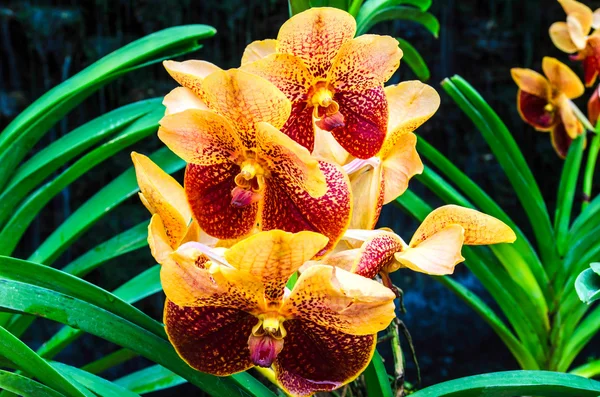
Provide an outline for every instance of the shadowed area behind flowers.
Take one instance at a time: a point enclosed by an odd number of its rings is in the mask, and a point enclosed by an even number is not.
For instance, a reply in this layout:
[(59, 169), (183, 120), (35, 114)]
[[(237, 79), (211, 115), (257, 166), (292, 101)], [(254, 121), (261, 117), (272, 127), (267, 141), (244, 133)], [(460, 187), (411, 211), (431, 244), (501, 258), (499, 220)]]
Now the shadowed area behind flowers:
[[(526, 220), (503, 173), (483, 140), (470, 122), (441, 90), (439, 83), (444, 77), (459, 74), (477, 88), (504, 120), (524, 151), (552, 212), (561, 162), (551, 148), (550, 140), (521, 121), (515, 107), (516, 88), (510, 76), (510, 67), (521, 66), (539, 70), (543, 55), (565, 58), (551, 43), (546, 30), (551, 23), (564, 17), (558, 3), (546, 0), (501, 0), (483, 1), (434, 0), (431, 11), (441, 22), (440, 39), (435, 39), (421, 27), (409, 23), (397, 22), (379, 25), (375, 32), (405, 38), (417, 47), (431, 68), (432, 77), (429, 83), (441, 93), (442, 104), (436, 115), (417, 132), (450, 158), (492, 196), (514, 219)], [(204, 48), (188, 57), (205, 59), (226, 68), (238, 66), (244, 47), (253, 40), (274, 37), (287, 16), (287, 2), (283, 0), (157, 1), (101, 0), (81, 3), (66, 1), (4, 1), (0, 8), (0, 128), (4, 126), (31, 102), (47, 90), (109, 52), (151, 32), (179, 24), (204, 23), (217, 27), (217, 36), (204, 42)], [(404, 290), (408, 314), (400, 316), (412, 333), (425, 385), (463, 376), (518, 367), (509, 352), (486, 324), (450, 292), (428, 277), (408, 271), (394, 273), (396, 284)], [(159, 64), (122, 77), (105, 87), (73, 111), (46, 136), (40, 147), (99, 115), (133, 101), (164, 95), (177, 85)], [(27, 257), (54, 228), (100, 188), (131, 166), (128, 149), (87, 174), (53, 200), (32, 226), (16, 252), (16, 257)], [(57, 262), (59, 267), (112, 236), (145, 220), (148, 214), (135, 196), (123, 204), (97, 224)], [(112, 289), (153, 264), (149, 251), (145, 248), (110, 263), (89, 275), (89, 279), (104, 288)], [(114, 346), (87, 335), (58, 356), (57, 360), (81, 366), (114, 350)], [(380, 225), (391, 227), (408, 241), (417, 224), (392, 204), (383, 209)], [(38, 319), (38, 326), (30, 329), (24, 341), (36, 348), (59, 328), (55, 324)], [(458, 267), (454, 278), (491, 302), (480, 284), (462, 265)], [(156, 294), (137, 305), (158, 320), (162, 315), (163, 294)], [(110, 379), (147, 364), (139, 358), (105, 374)], [(162, 146), (154, 135), (130, 148), (145, 154)], [(403, 64), (391, 83), (415, 78), (407, 66)], [(409, 186), (429, 201), (439, 203), (414, 179)], [(409, 359), (407, 380), (414, 382), (416, 378), (413, 362)], [(178, 395), (182, 390), (173, 389), (152, 395)], [(588, 2), (595, 10), (600, 2)], [(520, 222), (529, 235), (528, 224)], [(579, 65), (570, 65), (580, 73)]]

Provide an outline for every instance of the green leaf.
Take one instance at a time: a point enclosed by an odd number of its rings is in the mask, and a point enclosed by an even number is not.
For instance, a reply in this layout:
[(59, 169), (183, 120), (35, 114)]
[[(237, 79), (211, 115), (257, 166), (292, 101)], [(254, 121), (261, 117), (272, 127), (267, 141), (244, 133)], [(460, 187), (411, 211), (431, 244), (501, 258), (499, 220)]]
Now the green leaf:
[(585, 270), (576, 278), (575, 285), (576, 291), (580, 299), (588, 305), (597, 300), (600, 300), (600, 262), (591, 263), (591, 268)]
[(0, 308), (41, 316), (80, 329), (116, 344), (129, 349), (166, 368), (181, 376), (211, 395), (235, 395), (240, 391), (239, 386), (248, 393), (255, 396), (274, 396), (270, 391), (249, 375), (245, 373), (237, 374), (228, 378), (219, 378), (199, 372), (194, 370), (181, 360), (170, 344), (164, 339), (112, 313), (85, 301), (53, 290), (12, 280), (0, 279)]
[(0, 389), (14, 393), (14, 394), (26, 397), (64, 397), (64, 395), (44, 385), (33, 380), (18, 374), (0, 370)]
[(51, 365), (71, 380), (80, 384), (102, 397), (140, 397), (139, 395), (121, 386), (97, 376), (71, 366), (56, 362), (52, 362)]
[(580, 376), (588, 378), (592, 378), (600, 375), (600, 358), (586, 363), (570, 371), (571, 374)]
[(600, 307), (597, 307), (589, 313), (573, 333), (571, 337), (565, 340), (565, 344), (556, 367), (560, 371), (567, 371), (571, 364), (577, 356), (583, 349), (600, 331)]
[(120, 349), (110, 354), (83, 366), (81, 369), (94, 374), (98, 374), (103, 372), (111, 368), (138, 356), (138, 354), (128, 349)]
[(137, 65), (151, 62), (158, 58), (170, 57), (185, 51), (199, 48), (197, 41), (213, 36), (216, 32), (214, 28), (204, 25), (189, 25), (165, 29), (135, 41), (108, 55), (47, 92), (21, 113), (12, 121), (0, 135), (0, 188), (6, 182), (18, 164), (41, 137), (60, 119), (83, 100), (106, 83), (129, 71)]
[(78, 387), (63, 376), (20, 340), (2, 327), (0, 327), (0, 355), (8, 358), (21, 370), (38, 379), (49, 387), (67, 396), (82, 397), (94, 397), (90, 393)]
[[(106, 160), (123, 149), (156, 132), (158, 125), (158, 121), (164, 116), (164, 109), (161, 107), (136, 121), (108, 142), (89, 152), (51, 181), (38, 189), (24, 201), (13, 214), (0, 233), (0, 255), (10, 255), (31, 223), (44, 206), (55, 196), (71, 183), (95, 166)], [(19, 200), (23, 198), (19, 195)]]
[(600, 382), (594, 381), (574, 375), (545, 371), (507, 371), (473, 376), (452, 380), (428, 387), (411, 395), (411, 397), (489, 397), (522, 396), (559, 397), (598, 397), (600, 393)]
[(389, 378), (385, 368), (385, 366), (381, 357), (377, 350), (376, 350), (370, 363), (364, 372), (365, 381), (367, 389), (367, 395), (377, 397), (393, 397), (394, 395), (391, 387)]
[(415, 74), (419, 80), (423, 81), (427, 81), (430, 77), (430, 71), (425, 61), (420, 54), (412, 44), (401, 38), (397, 38), (399, 45), (403, 52), (402, 61), (406, 63)]
[(413, 5), (423, 12), (428, 10), (432, 4), (432, 0), (367, 0), (362, 6), (356, 15), (357, 25), (362, 25), (371, 17), (376, 13), (382, 9), (394, 6), (405, 4)]
[(584, 173), (582, 191), (583, 189), (583, 197), (582, 210), (584, 210), (589, 203), (591, 196), (593, 182), (597, 159), (600, 151), (600, 124), (598, 121), (596, 124), (596, 132), (593, 137), (590, 145), (588, 151), (588, 156)]
[(575, 192), (583, 155), (585, 140), (585, 136), (579, 136), (571, 144), (564, 164), (559, 186), (557, 198), (557, 204), (555, 212), (554, 227), (554, 231), (559, 255), (564, 255), (567, 249), (566, 243), (567, 243), (572, 208), (575, 197)]
[(351, 0), (350, 3), (348, 10), (349, 13), (356, 18), (362, 7), (364, 0)]
[(170, 371), (158, 365), (152, 366), (125, 376), (116, 380), (115, 384), (119, 385), (136, 393), (140, 394), (144, 394), (161, 390), (177, 386), (187, 382), (186, 380)]
[[(80, 207), (45, 240), (31, 256), (29, 260), (39, 263), (50, 264), (82, 234), (109, 211), (139, 191), (133, 166), (105, 186), (97, 193)], [(150, 158), (167, 173), (172, 173), (184, 167), (186, 163), (175, 155), (167, 148), (162, 148), (153, 153)]]
[(310, 0), (288, 0), (289, 14), (290, 18), (291, 17), (310, 8)]
[(161, 108), (161, 98), (149, 100), (135, 103), (119, 108), (93, 120), (77, 128), (54, 142), (36, 154), (19, 168), (0, 196), (0, 225), (12, 214), (13, 210), (33, 188), (69, 161), (89, 148), (122, 130), (136, 120), (154, 110)]
[(397, 20), (405, 20), (415, 22), (422, 25), (428, 30), (437, 38), (439, 34), (440, 25), (439, 22), (435, 16), (427, 12), (422, 11), (416, 8), (404, 6), (394, 6), (380, 9), (369, 15), (362, 21), (357, 24), (357, 35), (361, 35), (369, 31), (373, 26), (382, 21)]

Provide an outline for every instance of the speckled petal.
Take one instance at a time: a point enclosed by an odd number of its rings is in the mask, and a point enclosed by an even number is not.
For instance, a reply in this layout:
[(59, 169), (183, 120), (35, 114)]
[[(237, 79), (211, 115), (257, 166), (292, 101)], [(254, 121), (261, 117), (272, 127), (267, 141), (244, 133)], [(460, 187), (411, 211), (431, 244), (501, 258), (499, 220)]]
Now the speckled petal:
[(423, 172), (423, 164), (416, 150), (417, 136), (411, 132), (406, 132), (391, 149), (382, 160), (382, 175), (384, 191), (383, 204), (387, 204), (394, 200), (405, 192), (412, 177)]
[(354, 229), (373, 229), (377, 223), (383, 203), (385, 184), (383, 177), (383, 169), (381, 164), (377, 164), (376, 166), (368, 165), (351, 174), (350, 178), (354, 208), (349, 228)]
[(277, 40), (273, 39), (268, 39), (264, 40), (257, 40), (247, 45), (242, 56), (241, 65), (256, 61), (266, 57), (276, 52)]
[(316, 129), (313, 118), (313, 107), (308, 106), (305, 100), (300, 100), (292, 103), (292, 109), (290, 117), (286, 123), (282, 128), (281, 131), (298, 143), (306, 148), (311, 152), (313, 151), (316, 143), (315, 131)]
[(143, 203), (151, 213), (160, 215), (163, 224), (167, 235), (169, 244), (173, 249), (177, 247), (186, 233), (188, 224), (191, 218), (191, 211), (186, 199), (183, 187), (176, 180), (166, 173), (146, 156), (133, 152), (131, 154), (135, 169), (137, 180), (140, 187)]
[(391, 262), (389, 266), (385, 268), (385, 271), (392, 272), (403, 266), (415, 271), (432, 275), (443, 275), (452, 274), (456, 265), (464, 260), (461, 254), (465, 230), (459, 224), (450, 224), (436, 232), (423, 241), (411, 246), (403, 251), (395, 253), (396, 262)]
[(285, 22), (279, 29), (277, 51), (281, 53), (293, 54), (301, 58), (304, 63), (315, 77), (324, 77), (331, 66), (333, 59), (343, 44), (354, 36), (356, 29), (356, 21), (350, 14), (339, 9), (327, 7), (323, 8), (311, 8), (294, 16)]
[(454, 205), (445, 205), (434, 210), (425, 218), (411, 239), (409, 246), (414, 247), (427, 239), (450, 224), (457, 224), (464, 228), (464, 244), (469, 245), (484, 245), (500, 243), (511, 243), (516, 240), (516, 236), (510, 227), (498, 219), (475, 210)]
[(544, 73), (547, 77), (553, 89), (557, 90), (566, 95), (570, 99), (574, 99), (580, 97), (585, 92), (585, 87), (575, 72), (566, 65), (555, 58), (549, 57), (543, 57), (542, 66)]
[(164, 313), (165, 330), (170, 341), (182, 359), (193, 368), (199, 371), (219, 376), (225, 376), (244, 371), (254, 366), (251, 360), (248, 345), (248, 338), (257, 322), (254, 316), (236, 309), (217, 307), (180, 307), (167, 300)]
[(260, 77), (250, 73), (235, 69), (214, 73), (204, 80), (203, 86), (207, 93), (206, 102), (211, 109), (225, 117), (234, 127), (246, 147), (251, 149), (254, 145), (254, 132), (255, 124), (259, 122), (266, 122), (279, 129), (284, 125), (290, 115), (291, 109), (291, 102), (275, 85)]
[(552, 145), (559, 156), (564, 159), (572, 142), (572, 140), (566, 130), (564, 124), (559, 123), (551, 130), (551, 139)]
[(168, 260), (169, 256), (177, 247), (173, 247), (171, 244), (171, 240), (167, 234), (164, 224), (159, 214), (154, 214), (148, 226), (148, 243), (153, 257), (159, 264), (163, 264)]
[(356, 335), (364, 335), (373, 334), (386, 328), (395, 316), (394, 309), (394, 302), (395, 294), (389, 289), (380, 283), (335, 267), (324, 265), (315, 265), (305, 270), (301, 275), (280, 310), (283, 316), (313, 322), (319, 325), (329, 327), (345, 333)]
[(307, 261), (311, 259), (327, 245), (328, 238), (318, 233), (303, 231), (295, 234), (278, 230), (271, 230), (258, 233), (245, 239), (231, 247), (225, 254), (227, 262), (241, 271), (251, 274), (264, 283), (267, 299), (274, 302), (282, 298), (286, 284), (290, 276), (294, 273)]
[(571, 39), (568, 26), (566, 22), (560, 21), (552, 24), (549, 29), (549, 34), (552, 41), (557, 48), (562, 51), (570, 54), (576, 52), (577, 48)]
[(201, 98), (204, 98), (205, 93), (202, 84), (203, 80), (210, 74), (221, 70), (219, 67), (209, 62), (198, 60), (190, 60), (182, 62), (168, 60), (163, 62), (163, 65), (167, 71), (179, 84), (192, 90), (195, 94)]
[(206, 166), (231, 162), (243, 155), (244, 148), (236, 132), (225, 118), (211, 111), (191, 109), (183, 112), (164, 117), (160, 122), (158, 136), (173, 152), (187, 162)]
[(397, 69), (403, 54), (398, 45), (398, 41), (390, 36), (383, 36), (371, 34), (365, 34), (344, 43), (333, 61), (331, 69), (327, 75), (327, 79), (336, 90), (359, 92), (383, 85), (393, 74)]
[(355, 336), (346, 334), (330, 328), (305, 321), (292, 320), (284, 323), (287, 331), (283, 349), (274, 364), (274, 369), (278, 381), (287, 392), (295, 396), (308, 396), (320, 391), (330, 391), (340, 387), (350, 382), (359, 376), (369, 364), (376, 347), (376, 335)]
[(556, 108), (551, 111), (547, 111), (546, 107), (549, 103), (548, 99), (536, 96), (520, 89), (517, 94), (517, 108), (522, 119), (535, 128), (540, 131), (549, 131), (560, 119)]
[(329, 242), (319, 256), (332, 249), (345, 231), (349, 223), (352, 209), (350, 188), (348, 178), (339, 167), (327, 162), (319, 161), (319, 167), (326, 177), (328, 189), (326, 194), (318, 198), (313, 198), (307, 193), (296, 189), (292, 186), (288, 186), (285, 178), (280, 178), (276, 175), (271, 175), (266, 188), (262, 216), (262, 230), (280, 229), (290, 232), (298, 232), (303, 230), (314, 231), (322, 234), (329, 238)]
[(391, 263), (395, 261), (394, 254), (400, 251), (407, 246), (400, 237), (393, 233), (383, 231), (365, 241), (361, 247), (359, 254), (351, 272), (371, 279), (375, 277), (383, 268), (388, 268)]
[(345, 124), (332, 130), (332, 134), (342, 147), (355, 157), (366, 159), (376, 155), (381, 148), (386, 136), (388, 115), (388, 107), (383, 87), (376, 87), (362, 92), (338, 92), (334, 95), (334, 99), (339, 105), (339, 112), (344, 116)]
[(210, 235), (219, 239), (236, 239), (249, 234), (255, 226), (258, 211), (259, 203), (255, 203), (244, 207), (238, 207), (231, 204), (231, 193), (236, 185), (234, 179), (241, 170), (237, 165), (230, 163), (209, 166), (202, 166), (191, 164), (187, 165), (184, 181), (184, 186), (188, 200), (194, 216), (202, 230)]

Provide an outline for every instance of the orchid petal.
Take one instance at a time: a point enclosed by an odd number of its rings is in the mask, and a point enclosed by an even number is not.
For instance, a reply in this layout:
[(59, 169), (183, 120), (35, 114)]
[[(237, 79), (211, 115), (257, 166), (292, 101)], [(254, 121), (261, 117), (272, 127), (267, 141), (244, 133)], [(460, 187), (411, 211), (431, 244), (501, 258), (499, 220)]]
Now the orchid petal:
[(423, 172), (423, 164), (416, 150), (417, 139), (416, 135), (411, 132), (407, 132), (386, 155), (382, 162), (382, 173), (384, 193), (383, 204), (389, 203), (404, 193), (408, 187), (409, 182), (412, 177)]
[(163, 62), (163, 65), (169, 74), (181, 85), (192, 90), (195, 94), (201, 98), (204, 98), (205, 92), (202, 86), (202, 81), (209, 75), (222, 69), (209, 62), (198, 60), (190, 60), (182, 62), (168, 60)]
[(511, 76), (519, 88), (523, 91), (527, 93), (544, 99), (549, 101), (551, 94), (551, 87), (547, 79), (542, 75), (530, 69), (520, 68), (511, 68)]
[(352, 218), (349, 227), (353, 229), (373, 229), (377, 223), (384, 201), (385, 181), (383, 177), (383, 166), (379, 164), (375, 166), (368, 165), (349, 175), (353, 199), (353, 207), (358, 210), (352, 212)]
[(549, 34), (552, 41), (557, 48), (562, 51), (570, 54), (575, 53), (578, 49), (577, 47), (571, 38), (570, 32), (567, 23), (562, 21), (560, 22), (556, 22), (551, 25), (549, 29)]
[(583, 35), (587, 35), (592, 27), (593, 21), (593, 15), (592, 11), (589, 7), (584, 4), (574, 0), (558, 0), (568, 17), (570, 16), (574, 17), (581, 26), (581, 30)]
[(566, 65), (555, 58), (549, 57), (544, 57), (542, 63), (542, 68), (549, 81), (553, 88), (565, 94), (570, 99), (574, 99), (583, 95), (585, 88), (578, 76)]
[(264, 40), (257, 40), (247, 45), (242, 56), (241, 65), (256, 61), (266, 57), (276, 52), (277, 40), (273, 39), (268, 39)]
[(572, 108), (569, 100), (563, 95), (560, 99), (558, 103), (560, 116), (565, 129), (571, 139), (575, 139), (584, 132), (583, 126), (576, 116)]
[(190, 89), (186, 87), (177, 87), (165, 96), (162, 103), (166, 108), (165, 115), (175, 114), (190, 109), (195, 109), (208, 110), (206, 103), (201, 99)]
[(558, 123), (551, 131), (551, 142), (553, 147), (560, 158), (564, 159), (572, 142), (571, 138), (567, 132), (563, 123)]
[(518, 90), (517, 97), (517, 107), (519, 114), (523, 120), (531, 125), (538, 131), (548, 131), (560, 121), (556, 109), (547, 110), (549, 102), (547, 98), (539, 97), (522, 90)]

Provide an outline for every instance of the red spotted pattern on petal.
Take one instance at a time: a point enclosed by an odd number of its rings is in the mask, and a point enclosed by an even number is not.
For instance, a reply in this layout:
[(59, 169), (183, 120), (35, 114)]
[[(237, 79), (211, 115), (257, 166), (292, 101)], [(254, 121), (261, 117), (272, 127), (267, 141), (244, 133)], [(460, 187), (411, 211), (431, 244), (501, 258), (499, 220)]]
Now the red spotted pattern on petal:
[(291, 320), (284, 323), (287, 334), (282, 352), (278, 356), (274, 366), (277, 379), (286, 390), (294, 395), (307, 396), (319, 391), (330, 391), (340, 387), (355, 379), (368, 365), (375, 349), (376, 339), (374, 335), (355, 336), (342, 333), (333, 329), (317, 325), (311, 322), (298, 320)]
[(388, 106), (383, 87), (376, 87), (359, 93), (353, 92), (337, 92), (334, 96), (334, 100), (339, 104), (339, 111), (344, 117), (344, 126), (336, 128), (331, 131), (336, 140), (351, 154), (356, 157), (365, 159), (374, 156), (381, 148), (386, 137), (388, 114)]
[(250, 357), (248, 346), (248, 339), (257, 320), (254, 316), (236, 309), (216, 307), (180, 307), (167, 300), (165, 307), (164, 316), (165, 329), (170, 341), (182, 359), (188, 363), (191, 367), (199, 371), (219, 376), (225, 376), (246, 370), (254, 366)]
[(281, 131), (298, 143), (306, 148), (311, 152), (314, 150), (315, 130), (313, 123), (313, 107), (310, 107), (305, 100), (301, 100), (292, 103), (292, 108), (290, 117), (282, 128)]
[(226, 163), (209, 166), (202, 166), (191, 164), (187, 165), (184, 181), (184, 187), (193, 214), (201, 229), (211, 236), (221, 239), (235, 239), (249, 234), (255, 224), (259, 203), (255, 202), (242, 207), (237, 206), (232, 204), (232, 192), (236, 185), (234, 179), (241, 169), (235, 164)]
[(600, 37), (593, 36), (588, 39), (586, 49), (579, 55), (571, 57), (577, 60), (582, 59), (584, 71), (584, 81), (586, 86), (588, 87), (592, 86), (595, 82), (599, 72), (600, 72)]
[(552, 128), (559, 120), (557, 112), (548, 112), (545, 108), (548, 104), (548, 100), (544, 98), (519, 90), (517, 103), (518, 109), (522, 119), (537, 129), (542, 131), (546, 131)]
[(397, 235), (390, 233), (383, 233), (366, 241), (362, 246), (359, 258), (352, 272), (368, 278), (373, 278), (387, 265), (394, 260), (394, 254), (402, 249), (404, 245)]

